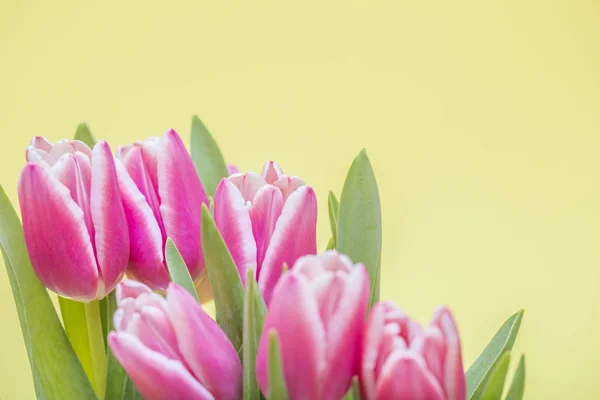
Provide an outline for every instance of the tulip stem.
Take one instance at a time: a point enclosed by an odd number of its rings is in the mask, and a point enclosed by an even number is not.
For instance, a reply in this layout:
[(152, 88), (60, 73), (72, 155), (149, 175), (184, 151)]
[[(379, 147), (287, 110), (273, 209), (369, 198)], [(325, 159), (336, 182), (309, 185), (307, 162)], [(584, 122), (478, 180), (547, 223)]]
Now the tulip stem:
[(90, 350), (94, 374), (95, 385), (94, 385), (96, 393), (99, 399), (103, 399), (104, 398), (106, 374), (106, 355), (100, 312), (99, 302), (97, 299), (85, 304), (86, 317)]

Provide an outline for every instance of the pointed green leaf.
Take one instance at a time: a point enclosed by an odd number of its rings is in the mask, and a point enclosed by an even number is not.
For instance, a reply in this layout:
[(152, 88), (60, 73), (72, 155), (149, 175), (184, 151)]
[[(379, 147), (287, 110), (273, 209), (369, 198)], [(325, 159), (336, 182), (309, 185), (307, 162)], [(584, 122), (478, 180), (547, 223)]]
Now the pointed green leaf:
[(205, 259), (210, 284), (213, 294), (218, 323), (227, 335), (236, 349), (240, 350), (243, 342), (243, 313), (244, 291), (237, 268), (231, 255), (207, 207), (203, 204), (202, 209), (202, 247)]
[(505, 351), (499, 358), (498, 362), (495, 365), (486, 384), (480, 394), (478, 390), (474, 395), (472, 399), (483, 400), (499, 400), (501, 399), (508, 369), (510, 360), (510, 351)]
[(77, 140), (81, 141), (88, 145), (92, 149), (96, 143), (96, 141), (94, 137), (86, 123), (82, 123), (78, 125), (74, 139)]
[(335, 240), (332, 236), (329, 241), (326, 247), (326, 250), (334, 250), (335, 248)]
[[(142, 398), (123, 368), (112, 352), (109, 346), (108, 355), (105, 400), (141, 400)], [(109, 332), (113, 330), (113, 315), (117, 308), (116, 297), (115, 290), (105, 297), (106, 302), (105, 315), (104, 319), (108, 322), (106, 328)]]
[(509, 390), (507, 396), (505, 400), (522, 400), (524, 394), (525, 384), (525, 357), (526, 356), (522, 355), (519, 362), (517, 369), (515, 373)]
[(361, 400), (360, 392), (360, 388), (358, 378), (357, 376), (354, 376), (352, 380), (352, 384), (349, 391), (348, 392), (344, 398), (344, 400)]
[(173, 282), (181, 286), (185, 289), (198, 301), (198, 297), (195, 286), (188, 269), (182, 257), (175, 244), (171, 238), (167, 238), (165, 252), (166, 261), (171, 278)]
[(89, 339), (86, 318), (85, 305), (80, 302), (58, 296), (63, 323), (67, 336), (74, 350), (82, 365), (91, 384), (95, 387), (95, 383), (93, 366), (89, 344)]
[(339, 202), (334, 193), (329, 190), (328, 200), (328, 204), (329, 218), (332, 235), (331, 244), (327, 247), (332, 246), (331, 249), (335, 249), (336, 245), (337, 231), (337, 226), (339, 207)]
[(497, 332), (481, 354), (475, 361), (468, 370), (466, 374), (468, 391), (468, 397), (470, 400), (476, 392), (483, 390), (495, 365), (499, 360), (501, 355), (506, 351), (511, 351), (521, 323), (524, 311), (521, 310), (510, 317)]
[(228, 176), (228, 172), (226, 164), (222, 154), (215, 140), (201, 121), (197, 116), (193, 116), (192, 120), (191, 143), (191, 156), (207, 196), (214, 196), (217, 187), (220, 181)]
[(32, 268), (26, 248), (21, 223), (2, 187), (0, 185), (0, 246), (16, 305), (22, 332), (30, 363), (37, 399), (96, 399), (95, 394), (82, 366), (73, 349), (63, 328), (46, 289), (37, 278)]
[(244, 299), (243, 354), (244, 390), (244, 400), (260, 400), (260, 390), (256, 378), (256, 360), (259, 343), (264, 323), (264, 319), (266, 312), (266, 307), (256, 283), (253, 269), (249, 268), (247, 273), (246, 290)]
[(270, 392), (268, 396), (268, 400), (288, 400), (288, 395), (284, 375), (279, 341), (275, 330), (271, 330), (269, 333), (268, 360), (268, 379)]
[(111, 329), (112, 321), (108, 320), (113, 316), (110, 309), (110, 296), (115, 295), (114, 291), (108, 295), (101, 299), (99, 303), (101, 323), (102, 326), (103, 338), (105, 338), (105, 352), (108, 345), (106, 338)]
[(381, 207), (377, 184), (373, 170), (365, 150), (362, 150), (355, 159), (347, 175), (340, 200), (337, 225), (337, 250), (349, 256), (354, 263), (363, 263), (367, 268), (372, 285), (370, 306), (379, 300), (380, 260), (382, 237)]

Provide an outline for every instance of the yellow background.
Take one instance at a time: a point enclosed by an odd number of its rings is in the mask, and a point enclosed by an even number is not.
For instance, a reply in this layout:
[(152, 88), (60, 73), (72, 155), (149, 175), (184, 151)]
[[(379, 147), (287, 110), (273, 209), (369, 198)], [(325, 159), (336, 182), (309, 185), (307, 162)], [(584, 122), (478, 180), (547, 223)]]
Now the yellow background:
[[(106, 138), (114, 146), (175, 128), (188, 142), (191, 116), (196, 112), (213, 132), (229, 161), (255, 171), (269, 158), (277, 159), (288, 173), (299, 175), (316, 188), (320, 203), (319, 241), (324, 248), (329, 235), (326, 206), (327, 189), (339, 192), (351, 160), (362, 147), (367, 147), (380, 187), (384, 220), (384, 243), (382, 293), (425, 323), (436, 304), (450, 304), (458, 321), (463, 339), (465, 367), (469, 365), (508, 315), (521, 308), (527, 309), (516, 351), (527, 353), (527, 399), (599, 398), (600, 386), (600, 159), (600, 3), (593, 1), (484, 1), (294, 2), (234, 2), (0, 1), (0, 182), (16, 203), (16, 182), (30, 135), (44, 134), (53, 140), (72, 136), (78, 123), (86, 120), (97, 137)], [(0, 271), (0, 399), (33, 399), (31, 378), (7, 276)]]

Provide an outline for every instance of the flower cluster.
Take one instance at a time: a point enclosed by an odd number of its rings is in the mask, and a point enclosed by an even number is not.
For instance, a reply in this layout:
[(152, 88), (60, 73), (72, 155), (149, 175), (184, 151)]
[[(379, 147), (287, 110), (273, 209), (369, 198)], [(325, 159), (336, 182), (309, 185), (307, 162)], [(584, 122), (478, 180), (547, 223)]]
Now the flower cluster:
[[(78, 398), (121, 399), (129, 381), (144, 399), (250, 399), (455, 400), (501, 397), (509, 354), (523, 313), (516, 313), (497, 334), (505, 347), (490, 346), (466, 375), (463, 368), (460, 337), (453, 317), (447, 307), (439, 307), (426, 328), (389, 301), (379, 301), (381, 217), (376, 181), (365, 153), (360, 154), (351, 168), (340, 202), (330, 193), (329, 214), (333, 236), (326, 252), (316, 250), (317, 202), (315, 191), (297, 176), (286, 175), (278, 164), (269, 160), (260, 174), (242, 171), (225, 163), (217, 148), (216, 162), (207, 169), (188, 153), (179, 135), (172, 129), (160, 136), (117, 148), (115, 156), (105, 140), (90, 146), (79, 140), (62, 140), (54, 144), (42, 137), (33, 138), (26, 152), (27, 163), (17, 183), (24, 237), (31, 265), (40, 282), (60, 296), (65, 327), (83, 321), (69, 313), (83, 306), (89, 346), (75, 345), (75, 338), (66, 330), (73, 348), (59, 348), (66, 360), (75, 352), (81, 364), (64, 361), (74, 378), (66, 385)], [(56, 389), (51, 375), (36, 379), (52, 366), (31, 366), (42, 397)], [(27, 311), (44, 302), (43, 294), (19, 300)], [(214, 298), (217, 314), (214, 320), (200, 305)], [(103, 299), (105, 310), (112, 313), (112, 325), (99, 317), (99, 301)], [(522, 383), (518, 375), (513, 382), (515, 398), (522, 396)], [(208, 189), (202, 184), (207, 173), (213, 174)]]

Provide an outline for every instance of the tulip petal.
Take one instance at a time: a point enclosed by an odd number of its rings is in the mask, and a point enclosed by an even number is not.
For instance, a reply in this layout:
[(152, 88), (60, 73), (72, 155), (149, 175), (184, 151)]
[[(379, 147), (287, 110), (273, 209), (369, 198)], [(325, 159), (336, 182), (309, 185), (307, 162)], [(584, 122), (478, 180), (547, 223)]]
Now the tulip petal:
[(121, 302), (121, 301), (127, 298), (136, 298), (143, 293), (151, 293), (150, 288), (144, 284), (134, 280), (127, 279), (119, 283), (116, 287), (116, 301), (118, 306)]
[(166, 131), (161, 140), (162, 147), (158, 155), (158, 181), (161, 204), (160, 209), (167, 235), (172, 238), (186, 263), (193, 280), (197, 279), (204, 270), (204, 260), (201, 245), (201, 230), (200, 225), (202, 204), (207, 204), (207, 198), (191, 158), (179, 136), (173, 129)]
[(93, 155), (92, 149), (86, 144), (83, 142), (79, 140), (74, 140), (70, 142), (76, 152), (79, 152), (86, 156), (87, 156), (88, 159), (91, 159)]
[(255, 239), (252, 232), (253, 228), (249, 211), (243, 198), (240, 192), (233, 183), (226, 179), (222, 179), (218, 186), (215, 193), (214, 206), (214, 217), (215, 223), (238, 269), (243, 285), (245, 283), (247, 267), (256, 265), (257, 255), (257, 249)]
[(281, 176), (277, 181), (272, 184), (277, 187), (281, 190), (284, 200), (287, 200), (290, 195), (296, 190), (300, 187), (304, 185), (304, 181), (301, 178), (293, 176)]
[(288, 273), (282, 279), (275, 289), (272, 302), (267, 315), (260, 342), (257, 358), (256, 374), (259, 385), (264, 394), (269, 393), (268, 370), (267, 366), (268, 352), (269, 332), (274, 329), (279, 339), (285, 379), (288, 392), (291, 399), (313, 399), (326, 398), (321, 396), (322, 385), (330, 384), (324, 380), (326, 348), (324, 327), (319, 317), (318, 305), (305, 278)]
[(419, 356), (414, 353), (406, 351), (396, 351), (389, 356), (385, 364), (377, 383), (376, 392), (376, 400), (407, 400), (412, 399), (445, 400), (443, 392), (435, 378), (426, 368), (425, 364)]
[(331, 318), (327, 326), (327, 352), (329, 373), (324, 390), (324, 398), (341, 398), (349, 389), (352, 377), (359, 367), (361, 336), (369, 300), (370, 288), (368, 272), (362, 264), (355, 267), (347, 278), (344, 291), (338, 302), (336, 310), (332, 313)]
[(284, 204), (283, 198), (280, 190), (271, 185), (265, 185), (257, 192), (252, 205), (251, 212), (252, 228), (256, 245), (256, 269), (258, 275), (263, 261), (277, 221), (281, 214)]
[(139, 339), (145, 346), (152, 350), (160, 353), (173, 360), (183, 360), (180, 354), (176, 337), (173, 327), (167, 314), (158, 308), (150, 306), (144, 306), (139, 311), (134, 313), (126, 327), (125, 331)]
[(232, 164), (227, 164), (227, 170), (229, 175), (233, 175), (239, 173), (240, 173), (240, 171), (238, 167), (236, 165)]
[(268, 305), (273, 289), (281, 274), (284, 262), (291, 268), (297, 259), (304, 255), (316, 253), (317, 200), (313, 189), (307, 186), (303, 186), (292, 194), (286, 202), (280, 217), (277, 222), (258, 277), (258, 284)]
[(51, 142), (47, 140), (48, 139), (43, 136), (35, 136), (31, 139), (30, 144), (30, 146), (32, 146), (36, 149), (41, 150), (47, 153), (51, 151), (53, 146)]
[(443, 371), (443, 362), (445, 358), (446, 350), (446, 346), (441, 331), (436, 327), (432, 326), (427, 329), (422, 337), (418, 339), (417, 343), (413, 347), (416, 351), (420, 353), (424, 360), (428, 368), (439, 382), (444, 382)]
[[(233, 400), (241, 398), (242, 382), (242, 367), (238, 354), (226, 335), (215, 321), (205, 312), (197, 301), (179, 285), (171, 284), (167, 291), (167, 302), (172, 325), (175, 329), (179, 348), (189, 367), (202, 384), (218, 399), (229, 399)], [(210, 349), (199, 345), (200, 338)]]
[(180, 361), (172, 360), (159, 353), (153, 351), (144, 346), (140, 340), (129, 334), (121, 332), (111, 332), (107, 338), (111, 349), (142, 395), (147, 400), (190, 399), (213, 400), (214, 396), (196, 380)]
[(95, 298), (98, 285), (98, 271), (90, 238), (84, 222), (83, 213), (71, 197), (69, 190), (54, 177), (48, 168), (38, 164), (29, 163), (23, 168), (18, 185), (18, 195), (21, 211), (25, 238), (32, 265), (38, 277), (46, 287), (63, 296), (83, 301), (89, 301)]
[(459, 335), (457, 328), (451, 313), (447, 308), (441, 307), (435, 314), (432, 320), (432, 326), (436, 326), (441, 332), (445, 342), (446, 350), (444, 365), (444, 372), (443, 385), (448, 400), (461, 400), (465, 398), (466, 394), (466, 381), (462, 362), (461, 347)]
[(280, 178), (284, 174), (282, 169), (277, 163), (273, 161), (269, 161), (264, 165), (262, 172), (262, 176), (268, 184), (272, 184)]
[(361, 390), (365, 398), (369, 400), (374, 399), (377, 379), (376, 372), (376, 368), (378, 361), (379, 350), (383, 337), (385, 322), (385, 312), (383, 303), (377, 303), (372, 308), (370, 312), (366, 323), (363, 337), (361, 367), (360, 374)]
[(252, 202), (255, 196), (259, 189), (266, 185), (264, 178), (252, 172), (249, 172), (245, 174), (235, 174), (231, 176), (227, 179), (236, 186), (242, 195), (244, 200)]
[(100, 141), (93, 149), (92, 165), (91, 194), (90, 198), (92, 218), (95, 230), (95, 243), (96, 255), (104, 288), (99, 287), (99, 297), (105, 293), (109, 293), (123, 276), (127, 267), (130, 251), (130, 243), (127, 222), (120, 194), (113, 155), (108, 144), (104, 141)]
[(130, 240), (130, 253), (128, 275), (158, 290), (165, 290), (170, 280), (169, 274), (163, 262), (163, 239), (159, 225), (148, 203), (131, 178), (120, 160), (116, 159), (115, 163), (119, 185), (121, 193), (125, 215), (127, 220)]

